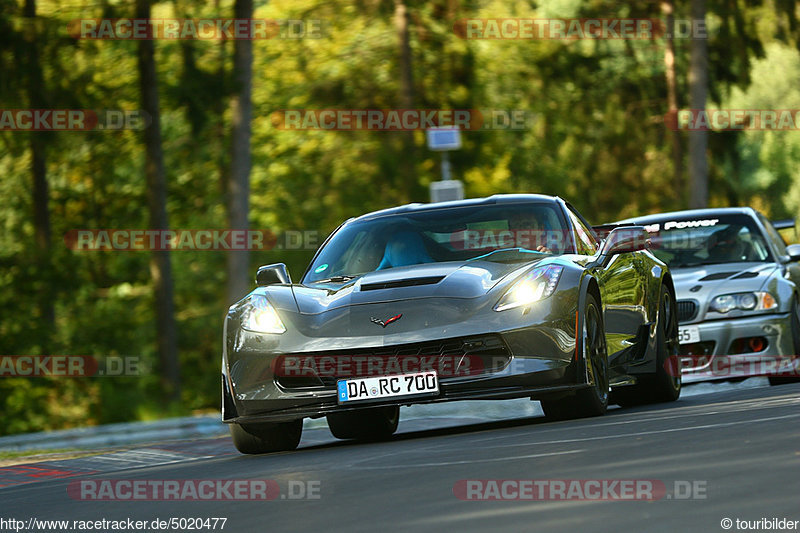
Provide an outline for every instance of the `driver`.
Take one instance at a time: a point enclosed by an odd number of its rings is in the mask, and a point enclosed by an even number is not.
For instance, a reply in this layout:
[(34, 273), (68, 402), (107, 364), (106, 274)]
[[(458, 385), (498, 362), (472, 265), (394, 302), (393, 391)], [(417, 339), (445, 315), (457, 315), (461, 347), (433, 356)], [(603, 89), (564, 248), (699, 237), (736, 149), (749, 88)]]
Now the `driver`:
[(712, 233), (707, 242), (709, 260), (720, 262), (731, 262), (742, 261), (744, 258), (744, 245), (738, 235), (741, 228), (737, 226), (730, 226)]
[(554, 244), (552, 236), (547, 230), (546, 223), (542, 224), (538, 217), (533, 212), (527, 211), (514, 211), (508, 217), (509, 228), (515, 236), (515, 241), (520, 248), (532, 249), (544, 253), (552, 253), (552, 249)]
[(385, 248), (384, 255), (376, 270), (433, 262), (425, 247), (421, 237), (417, 232), (404, 230), (396, 233), (389, 238)]

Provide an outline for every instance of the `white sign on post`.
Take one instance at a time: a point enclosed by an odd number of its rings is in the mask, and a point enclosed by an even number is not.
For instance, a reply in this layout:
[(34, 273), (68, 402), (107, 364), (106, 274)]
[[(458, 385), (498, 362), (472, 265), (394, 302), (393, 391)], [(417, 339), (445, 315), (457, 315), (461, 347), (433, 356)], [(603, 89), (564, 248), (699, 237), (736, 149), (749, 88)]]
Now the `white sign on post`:
[(452, 180), (448, 151), (461, 149), (460, 129), (453, 127), (440, 127), (426, 130), (428, 149), (441, 152), (441, 161), (442, 181), (430, 183), (430, 192), (431, 202), (438, 202), (460, 200), (464, 198), (463, 184), (458, 180)]
[(428, 148), (433, 151), (443, 151), (456, 150), (461, 148), (461, 142), (460, 129), (456, 128), (446, 128), (434, 128), (426, 130)]

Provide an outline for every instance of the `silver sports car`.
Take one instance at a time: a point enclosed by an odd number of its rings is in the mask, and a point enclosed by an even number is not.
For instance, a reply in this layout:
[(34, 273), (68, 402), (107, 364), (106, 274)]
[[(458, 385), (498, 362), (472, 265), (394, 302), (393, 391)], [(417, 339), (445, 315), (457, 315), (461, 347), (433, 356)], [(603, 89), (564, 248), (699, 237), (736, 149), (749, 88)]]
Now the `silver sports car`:
[(719, 379), (737, 379), (758, 375), (768, 375), (772, 384), (790, 381), (798, 376), (796, 355), (800, 352), (800, 245), (786, 245), (776, 229), (794, 228), (794, 220), (772, 222), (752, 208), (719, 208), (676, 212), (633, 218), (621, 222), (645, 225), (651, 236), (652, 252), (669, 265), (673, 275), (678, 298), (677, 305), (684, 382)]
[(435, 204), (413, 204), (372, 213), (346, 221), (323, 243), (298, 283), (293, 283), (283, 263), (259, 268), (255, 290), (230, 308), (225, 321), (222, 363), (222, 419), (230, 424), (234, 443), (243, 454), (294, 449), (300, 440), (303, 418), (325, 417), (334, 436), (345, 439), (376, 440), (390, 437), (398, 426), (399, 406), (465, 399), (505, 399), (525, 397), (541, 401), (546, 416), (560, 418), (601, 415), (611, 400), (621, 404), (674, 400), (680, 395), (680, 372), (669, 371), (678, 347), (673, 283), (667, 267), (647, 250), (647, 234), (642, 226), (613, 229), (601, 243), (590, 225), (561, 198), (533, 195), (507, 195)]

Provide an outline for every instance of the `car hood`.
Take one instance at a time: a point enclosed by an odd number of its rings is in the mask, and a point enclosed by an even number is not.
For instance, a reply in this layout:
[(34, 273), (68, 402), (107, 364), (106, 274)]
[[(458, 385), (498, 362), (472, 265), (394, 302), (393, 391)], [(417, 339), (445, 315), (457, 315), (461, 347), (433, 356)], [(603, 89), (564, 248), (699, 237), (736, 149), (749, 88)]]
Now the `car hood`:
[(301, 285), (292, 286), (293, 295), (300, 314), (315, 314), (351, 305), (370, 304), (425, 298), (475, 298), (485, 295), (505, 277), (517, 271), (522, 271), (541, 260), (522, 263), (503, 263), (484, 261), (448, 262), (416, 265), (369, 272), (350, 282)]
[(704, 301), (720, 294), (759, 290), (766, 282), (778, 267), (774, 263), (752, 262), (738, 262), (683, 268), (672, 268), (671, 270), (678, 300), (685, 299), (693, 299)]

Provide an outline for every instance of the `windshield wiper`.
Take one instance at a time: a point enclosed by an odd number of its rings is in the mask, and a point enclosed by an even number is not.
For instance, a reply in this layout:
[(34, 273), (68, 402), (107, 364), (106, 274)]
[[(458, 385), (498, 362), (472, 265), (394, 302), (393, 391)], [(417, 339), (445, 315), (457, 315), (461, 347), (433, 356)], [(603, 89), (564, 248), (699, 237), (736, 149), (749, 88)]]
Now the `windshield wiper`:
[(316, 280), (311, 283), (340, 283), (349, 281), (359, 276), (352, 275), (337, 275), (332, 277), (320, 280)]
[(542, 252), (525, 248), (515, 247), (509, 247), (511, 248), (506, 248), (495, 250), (491, 252), (468, 259), (470, 261), (474, 260), (485, 259), (495, 254), (503, 252), (516, 252), (521, 254), (532, 253), (547, 255), (550, 252)]

